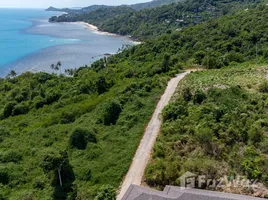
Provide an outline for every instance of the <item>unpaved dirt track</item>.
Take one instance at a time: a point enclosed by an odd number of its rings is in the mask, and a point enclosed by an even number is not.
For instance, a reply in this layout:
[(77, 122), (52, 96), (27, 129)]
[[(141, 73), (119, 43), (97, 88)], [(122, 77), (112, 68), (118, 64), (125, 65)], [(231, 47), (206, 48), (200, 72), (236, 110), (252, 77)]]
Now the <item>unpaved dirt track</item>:
[(131, 184), (140, 185), (144, 174), (145, 169), (151, 156), (152, 150), (161, 126), (161, 120), (159, 117), (164, 107), (168, 104), (176, 89), (178, 84), (186, 75), (190, 73), (188, 70), (187, 72), (180, 74), (176, 77), (170, 80), (166, 89), (160, 100), (148, 125), (145, 131), (144, 135), (136, 152), (129, 170), (122, 184), (119, 195), (117, 196), (117, 200), (121, 200), (123, 196)]

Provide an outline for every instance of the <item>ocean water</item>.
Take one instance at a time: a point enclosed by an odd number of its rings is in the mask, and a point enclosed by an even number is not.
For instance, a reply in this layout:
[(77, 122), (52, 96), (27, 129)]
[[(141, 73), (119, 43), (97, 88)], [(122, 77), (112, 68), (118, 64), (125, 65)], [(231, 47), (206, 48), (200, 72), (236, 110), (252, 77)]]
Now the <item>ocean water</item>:
[(106, 53), (116, 53), (118, 49), (124, 45), (133, 45), (134, 43), (127, 38), (101, 34), (88, 29), (88, 28), (80, 24), (68, 23), (49, 23), (48, 18), (53, 15), (58, 15), (61, 13), (53, 12), (49, 12), (39, 9), (0, 9), (0, 76), (4, 76), (12, 69), (16, 70), (19, 74), (25, 71), (44, 71), (51, 72), (50, 65), (59, 61), (61, 61), (63, 65), (63, 70), (69, 68), (76, 68), (86, 64), (90, 64), (94, 61), (102, 57)]

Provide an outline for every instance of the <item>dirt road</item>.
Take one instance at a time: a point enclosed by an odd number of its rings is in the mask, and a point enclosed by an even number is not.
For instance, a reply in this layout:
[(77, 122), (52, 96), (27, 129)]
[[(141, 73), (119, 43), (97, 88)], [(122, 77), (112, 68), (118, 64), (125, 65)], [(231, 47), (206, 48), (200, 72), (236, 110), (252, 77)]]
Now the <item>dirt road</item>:
[(147, 165), (158, 134), (160, 130), (161, 124), (162, 123), (159, 117), (163, 109), (169, 102), (175, 91), (178, 84), (190, 71), (180, 74), (176, 77), (171, 79), (169, 82), (164, 94), (162, 96), (146, 129), (143, 137), (138, 148), (134, 157), (130, 168), (124, 180), (123, 181), (119, 195), (117, 196), (117, 200), (121, 200), (123, 196), (131, 184), (140, 185), (144, 174), (145, 169)]

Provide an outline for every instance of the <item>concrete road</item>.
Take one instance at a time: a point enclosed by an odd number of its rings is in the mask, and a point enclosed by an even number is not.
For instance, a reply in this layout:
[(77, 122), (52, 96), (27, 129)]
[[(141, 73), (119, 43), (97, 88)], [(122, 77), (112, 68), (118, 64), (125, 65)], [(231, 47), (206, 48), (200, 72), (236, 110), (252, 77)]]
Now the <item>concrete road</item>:
[(160, 100), (148, 125), (146, 129), (143, 137), (138, 148), (134, 157), (130, 168), (127, 174), (122, 183), (119, 195), (117, 196), (117, 200), (121, 200), (123, 196), (131, 184), (141, 185), (142, 180), (145, 170), (150, 158), (156, 139), (161, 127), (161, 120), (159, 117), (164, 107), (168, 104), (176, 89), (178, 84), (186, 75), (190, 73), (188, 70), (187, 72), (180, 74), (176, 77), (170, 80), (166, 89)]

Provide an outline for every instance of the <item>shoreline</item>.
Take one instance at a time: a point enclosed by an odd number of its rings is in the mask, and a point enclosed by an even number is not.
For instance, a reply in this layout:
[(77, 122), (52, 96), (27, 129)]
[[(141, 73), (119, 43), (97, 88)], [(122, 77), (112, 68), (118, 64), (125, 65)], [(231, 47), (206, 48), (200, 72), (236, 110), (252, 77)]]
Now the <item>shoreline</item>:
[[(50, 73), (49, 67), (51, 63), (56, 62), (55, 60), (61, 60), (66, 68), (73, 68), (89, 64), (97, 60), (98, 56), (107, 53), (116, 53), (116, 45), (110, 45), (107, 50), (102, 51), (104, 52), (98, 52), (98, 55), (90, 51), (90, 55), (84, 59), (83, 53), (78, 55), (76, 51), (67, 49), (70, 46), (75, 46), (77, 49), (79, 45), (75, 42), (69, 42), (70, 38), (77, 38), (77, 40), (84, 40), (83, 36), (84, 37), (90, 35), (86, 30), (91, 30), (93, 35), (94, 34), (106, 36), (112, 36), (116, 38), (113, 40), (120, 40), (118, 43), (125, 43), (131, 45), (137, 45), (141, 43), (134, 40), (130, 37), (120, 35), (107, 32), (101, 31), (95, 26), (91, 24), (84, 22), (62, 22), (68, 24), (75, 24), (81, 26), (75, 29), (79, 30), (81, 30), (84, 34), (76, 36), (71, 35), (67, 37), (61, 34), (54, 34), (58, 32), (50, 31), (43, 31), (51, 28), (50, 23), (46, 17), (43, 18), (31, 19), (32, 24), (20, 30), (27, 35), (37, 35), (51, 37), (48, 42), (53, 45), (46, 45), (42, 48), (13, 60), (0, 66), (0, 77), (4, 77), (12, 69), (16, 70), (20, 74), (24, 72), (29, 71), (34, 73), (44, 71)], [(80, 59), (73, 59), (71, 60), (63, 56), (55, 59), (55, 54), (48, 53), (53, 51), (60, 52), (64, 52), (68, 55), (69, 54), (74, 55)], [(86, 44), (82, 43), (79, 48), (87, 48)], [(41, 54), (46, 55), (47, 59), (44, 59), (40, 56)], [(83, 62), (73, 62), (73, 60), (83, 60)], [(60, 42), (61, 39), (68, 42)], [(110, 50), (109, 48), (114, 49), (115, 50)], [(88, 51), (81, 51), (83, 52), (89, 52)], [(62, 56), (60, 54), (56, 56)], [(124, 42), (120, 42), (121, 41), (126, 41)], [(85, 39), (87, 42), (87, 38)], [(76, 52), (75, 54), (72, 52)], [(37, 60), (34, 58), (38, 58)]]
[[(5, 76), (13, 69), (19, 74), (29, 71), (34, 73), (39, 72), (44, 72), (51, 73), (50, 65), (60, 60), (63, 64), (63, 69), (79, 68), (80, 66), (89, 65), (97, 60), (101, 59), (105, 53), (115, 54), (122, 44), (134, 45), (138, 43), (126, 37), (99, 31), (97, 27), (83, 22), (66, 22), (66, 24), (73, 24), (73, 26), (63, 26), (59, 24), (51, 26), (47, 19), (38, 19), (37, 20), (33, 20), (31, 25), (20, 30), (27, 35), (37, 35), (49, 37), (45, 41), (53, 45), (47, 45), (35, 51), (17, 58), (17, 59), (11, 61), (0, 66), (0, 78)], [(92, 49), (92, 45), (95, 46), (101, 44), (105, 44), (99, 46), (98, 49)], [(66, 36), (65, 31), (68, 31), (69, 27), (74, 27)], [(106, 39), (116, 43), (109, 44), (105, 43)], [(105, 35), (109, 35), (116, 36), (113, 38), (105, 37)], [(77, 43), (71, 40), (82, 40)], [(103, 34), (103, 40), (98, 41), (98, 38), (102, 38)], [(79, 26), (75, 28), (74, 24), (79, 24)], [(116, 48), (117, 42), (118, 44), (118, 48)], [(62, 42), (59, 40), (65, 40)], [(90, 28), (90, 33), (88, 32)], [(85, 42), (80, 42), (84, 40)]]
[(98, 34), (104, 35), (117, 36), (121, 36), (122, 38), (122, 36), (117, 34), (101, 31), (100, 31), (98, 27), (91, 24), (84, 22), (81, 21), (77, 22), (72, 22), (70, 23), (82, 25), (89, 29)]
[(142, 42), (135, 40), (130, 37), (125, 36), (118, 34), (107, 32), (99, 30), (99, 28), (98, 27), (88, 23), (81, 21), (77, 22), (71, 22), (69, 23), (78, 24), (84, 26), (90, 30), (97, 34), (110, 36), (123, 37), (127, 38), (132, 41), (135, 45), (142, 44)]

